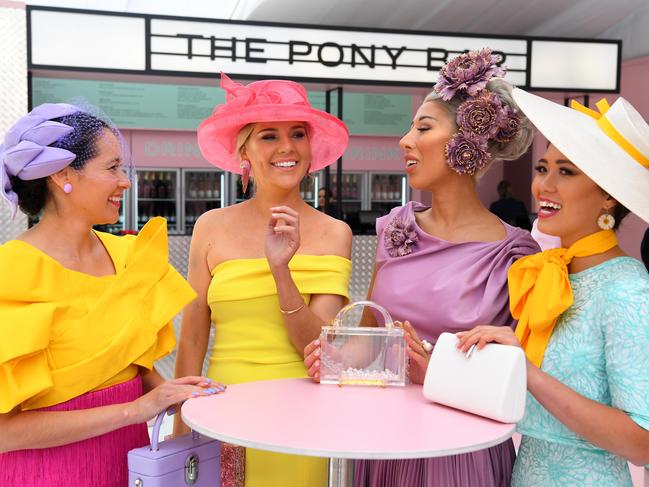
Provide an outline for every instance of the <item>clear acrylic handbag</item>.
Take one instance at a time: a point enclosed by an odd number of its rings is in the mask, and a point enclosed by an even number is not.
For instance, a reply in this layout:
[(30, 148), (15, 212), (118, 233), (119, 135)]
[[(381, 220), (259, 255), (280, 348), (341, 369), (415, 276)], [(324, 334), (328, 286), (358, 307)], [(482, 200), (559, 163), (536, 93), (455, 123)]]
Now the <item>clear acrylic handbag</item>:
[[(333, 320), (332, 325), (323, 327), (320, 338), (321, 348), (320, 382), (324, 384), (384, 386), (404, 386), (406, 382), (406, 343), (403, 329), (394, 326), (393, 320), (385, 308), (371, 301), (358, 301), (345, 306)], [(376, 310), (383, 319), (385, 326), (371, 327), (359, 326), (358, 322), (354, 323), (348, 318), (350, 310), (362, 306), (367, 306)]]

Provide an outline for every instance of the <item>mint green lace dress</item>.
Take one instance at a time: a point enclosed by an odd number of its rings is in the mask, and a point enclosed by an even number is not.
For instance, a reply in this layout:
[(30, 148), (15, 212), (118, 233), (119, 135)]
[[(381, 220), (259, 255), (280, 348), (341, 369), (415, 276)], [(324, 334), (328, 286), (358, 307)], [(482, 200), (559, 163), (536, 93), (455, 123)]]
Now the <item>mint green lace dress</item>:
[[(544, 355), (541, 369), (585, 397), (624, 411), (641, 427), (649, 430), (649, 275), (641, 263), (631, 257), (619, 257), (570, 276), (574, 297), (574, 305), (560, 317)], [(603, 450), (585, 440), (564, 426), (528, 394), (525, 416), (518, 426), (518, 430), (523, 436), (514, 468), (512, 486), (530, 487), (573, 486), (633, 486), (626, 460)]]

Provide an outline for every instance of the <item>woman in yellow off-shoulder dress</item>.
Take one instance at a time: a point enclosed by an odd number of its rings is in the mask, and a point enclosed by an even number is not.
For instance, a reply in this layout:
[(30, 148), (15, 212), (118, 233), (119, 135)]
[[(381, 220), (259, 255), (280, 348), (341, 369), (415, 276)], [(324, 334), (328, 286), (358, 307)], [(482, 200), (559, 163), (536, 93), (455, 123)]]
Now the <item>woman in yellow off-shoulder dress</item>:
[(94, 224), (114, 223), (118, 219), (121, 196), (131, 185), (125, 172), (127, 155), (116, 127), (76, 106), (65, 104), (45, 104), (34, 109), (10, 128), (0, 149), (0, 194), (15, 215), (18, 206), (29, 215), (41, 214), (39, 223), (0, 247), (0, 486), (9, 487), (92, 485), (123, 487), (128, 482), (127, 451), (148, 444), (146, 421), (165, 409), (194, 395), (216, 392), (218, 385), (208, 388), (207, 378), (187, 377), (165, 383), (153, 368), (153, 362), (171, 351), (176, 344), (170, 319), (196, 295), (188, 284), (168, 263), (166, 222), (159, 217), (148, 223), (137, 237), (120, 237), (92, 230)]
[[(241, 174), (245, 187), (250, 172), (254, 171), (256, 191), (251, 199), (239, 204), (205, 213), (197, 222), (192, 239), (189, 263), (189, 280), (200, 297), (185, 309), (177, 359), (176, 376), (199, 372), (207, 349), (211, 322), (215, 325), (215, 341), (208, 374), (230, 384), (260, 380), (307, 377), (301, 356), (305, 345), (319, 335), (321, 327), (332, 318), (348, 299), (348, 287), (351, 268), (351, 231), (347, 225), (309, 206), (300, 196), (300, 183), (307, 173), (316, 171), (335, 161), (345, 149), (348, 138), (347, 129), (341, 121), (310, 106), (304, 88), (297, 83), (275, 80), (258, 81), (247, 86), (238, 85), (222, 75), (222, 87), (227, 91), (227, 99), (198, 129), (199, 146), (206, 159), (221, 168)], [(248, 449), (245, 454), (245, 486), (321, 486), (326, 484), (326, 459), (279, 454)], [(241, 485), (244, 481), (241, 448), (227, 447), (222, 450), (222, 485)], [(176, 431), (182, 431), (182, 425), (177, 422)]]

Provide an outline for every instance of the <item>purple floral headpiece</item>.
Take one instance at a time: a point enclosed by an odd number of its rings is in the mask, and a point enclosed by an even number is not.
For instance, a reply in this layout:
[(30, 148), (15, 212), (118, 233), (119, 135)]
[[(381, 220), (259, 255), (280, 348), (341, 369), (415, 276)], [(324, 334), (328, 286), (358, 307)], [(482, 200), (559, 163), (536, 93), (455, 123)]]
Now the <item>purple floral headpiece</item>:
[(446, 148), (447, 161), (451, 168), (460, 174), (473, 175), (477, 171), (487, 166), (491, 159), (488, 147), (489, 141), (505, 144), (514, 138), (518, 132), (520, 121), (518, 113), (508, 106), (494, 93), (486, 89), (487, 83), (494, 77), (501, 77), (505, 75), (505, 69), (498, 66), (500, 58), (492, 53), (491, 49), (486, 48), (478, 51), (471, 51), (456, 57), (441, 68), (434, 90), (446, 102), (455, 97), (462, 101), (457, 110), (456, 119), (458, 131), (448, 142)]

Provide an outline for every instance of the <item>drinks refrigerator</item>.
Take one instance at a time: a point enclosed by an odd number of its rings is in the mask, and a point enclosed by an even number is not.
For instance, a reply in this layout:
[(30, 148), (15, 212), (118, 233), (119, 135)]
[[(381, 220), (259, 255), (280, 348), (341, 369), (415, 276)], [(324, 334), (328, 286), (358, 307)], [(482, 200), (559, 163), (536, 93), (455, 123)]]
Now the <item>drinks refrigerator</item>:
[(133, 219), (139, 231), (149, 219), (155, 216), (161, 216), (167, 219), (168, 230), (169, 234), (184, 234), (191, 235), (195, 222), (202, 213), (211, 209), (222, 207), (227, 200), (227, 193), (223, 172), (207, 169), (177, 169), (138, 169), (137, 199)]
[(406, 175), (395, 173), (370, 173), (370, 205), (369, 210), (380, 213), (383, 215), (387, 214), (393, 207), (404, 205), (407, 201), (408, 189)]
[[(365, 174), (358, 172), (342, 172), (342, 192), (341, 199), (342, 205), (341, 212), (341, 216), (353, 229), (353, 224), (358, 218), (358, 214), (365, 209), (364, 199), (367, 192), (366, 189)], [(332, 170), (330, 174), (331, 188), (335, 199), (337, 188), (337, 173)]]
[(208, 169), (183, 169), (183, 197), (182, 202), (183, 228), (185, 235), (191, 235), (196, 221), (200, 215), (209, 210), (222, 207), (225, 205), (227, 193), (226, 189), (224, 173)]
[(150, 218), (157, 216), (163, 216), (167, 221), (169, 234), (181, 234), (180, 201), (180, 169), (138, 169), (136, 217), (137, 228), (138, 232)]
[[(405, 173), (373, 172), (361, 172), (343, 171), (342, 176), (342, 203), (341, 218), (349, 224), (355, 234), (363, 233), (370, 234), (374, 233), (374, 225), (376, 218), (385, 215), (394, 207), (404, 205), (409, 199), (409, 190)], [(332, 170), (330, 176), (330, 186), (335, 198), (337, 187), (337, 174)], [(324, 175), (320, 173), (320, 188), (324, 187)]]

